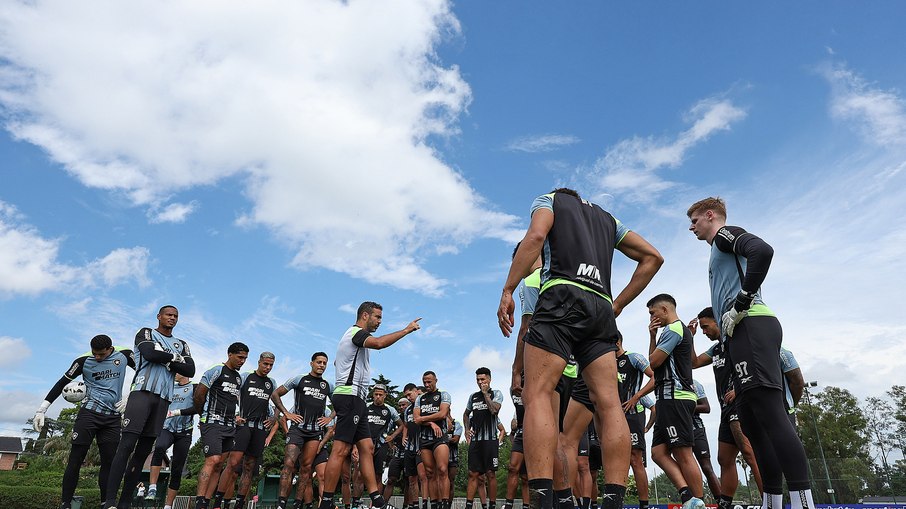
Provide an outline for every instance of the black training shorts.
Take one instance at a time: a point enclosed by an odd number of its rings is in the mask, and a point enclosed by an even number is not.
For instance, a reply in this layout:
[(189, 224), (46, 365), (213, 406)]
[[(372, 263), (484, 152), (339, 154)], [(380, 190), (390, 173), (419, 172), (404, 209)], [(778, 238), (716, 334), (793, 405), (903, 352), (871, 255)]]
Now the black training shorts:
[(290, 428), (286, 436), (287, 444), (291, 445), (295, 445), (302, 448), (307, 442), (314, 441), (320, 442), (323, 437), (323, 431), (315, 431), (305, 430), (300, 426), (295, 425)]
[(203, 450), (205, 457), (216, 456), (229, 452), (233, 449), (236, 431), (235, 427), (231, 427), (217, 423), (201, 423), (199, 427), (201, 431), (201, 440), (204, 445)]
[(264, 443), (269, 432), (268, 430), (247, 426), (239, 426), (236, 431), (233, 451), (241, 451), (246, 456), (252, 457), (260, 459), (263, 455)]
[(351, 444), (357, 443), (358, 441), (371, 438), (368, 422), (367, 409), (365, 401), (357, 396), (345, 394), (333, 394), (331, 400), (336, 416), (336, 422), (334, 439), (340, 441)]
[(485, 473), (491, 471), (497, 471), (498, 467), (498, 458), (499, 444), (497, 440), (472, 440), (469, 445), (468, 454), (468, 468), (469, 472)]
[(705, 428), (700, 428), (696, 427), (694, 430), (694, 442), (693, 451), (696, 458), (700, 460), (705, 459), (710, 459), (711, 455), (709, 445), (706, 434)]
[(602, 466), (602, 451), (599, 443), (591, 441), (589, 445), (589, 471), (594, 472), (601, 470)]
[(157, 394), (142, 390), (143, 391), (132, 391), (129, 396), (126, 409), (123, 416), (122, 431), (137, 434), (143, 437), (157, 437), (162, 429), (170, 403)]
[(540, 295), (528, 332), (525, 337), (525, 342), (559, 356), (567, 361), (572, 353), (580, 368), (586, 366), (604, 354), (615, 351), (618, 332), (611, 304), (608, 300), (594, 293), (570, 284), (558, 284), (545, 289)]
[(735, 327), (733, 336), (727, 340), (730, 361), (735, 374), (732, 381), (738, 397), (746, 390), (755, 387), (763, 387), (782, 389), (783, 376), (780, 364), (780, 348), (782, 341), (782, 328), (776, 317), (768, 316), (747, 316)]
[(692, 417), (696, 402), (691, 400), (667, 399), (669, 400), (658, 400), (657, 405), (656, 419), (652, 442), (652, 448), (663, 444), (669, 449), (680, 447), (692, 447), (694, 443), (694, 437)]
[(718, 442), (726, 443), (738, 448), (732, 430), (732, 425), (739, 426), (739, 419), (735, 404), (730, 404), (721, 411), (720, 425), (718, 431)]
[(586, 383), (581, 375), (579, 375), (572, 387), (570, 398), (574, 400), (578, 403), (584, 405), (589, 411), (593, 413), (595, 412), (595, 408), (590, 399), (590, 393)]
[(106, 414), (100, 413), (81, 406), (74, 423), (71, 436), (71, 443), (74, 445), (90, 445), (96, 437), (98, 444), (114, 443), (118, 443), (120, 439), (121, 421), (120, 414)]
[(523, 438), (523, 429), (518, 429), (513, 438), (511, 452), (524, 453)]
[(326, 446), (318, 452), (313, 461), (313, 467), (323, 463), (327, 462), (329, 458), (329, 452)]
[(645, 451), (646, 447), (645, 426), (645, 413), (635, 413), (633, 414), (626, 414), (627, 423), (629, 428), (631, 443), (631, 448)]
[(588, 457), (590, 445), (589, 442), (587, 430), (581, 437), (579, 442), (578, 449), (578, 456), (583, 457)]

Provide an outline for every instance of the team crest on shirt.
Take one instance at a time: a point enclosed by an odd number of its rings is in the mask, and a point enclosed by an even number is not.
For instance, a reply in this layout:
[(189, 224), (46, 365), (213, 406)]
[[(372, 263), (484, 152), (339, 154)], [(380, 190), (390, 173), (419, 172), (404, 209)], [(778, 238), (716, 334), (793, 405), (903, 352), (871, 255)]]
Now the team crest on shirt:
[(130, 421), (131, 420), (127, 418), (123, 420), (123, 427), (127, 427), (129, 425)]
[(207, 453), (209, 450), (209, 445), (205, 445), (204, 448), (204, 453)]
[(619, 366), (621, 367), (625, 366), (626, 362), (626, 360), (625, 359), (620, 361)]
[(354, 424), (358, 424), (359, 420), (360, 419), (358, 415), (356, 415), (353, 420), (354, 422)]
[(75, 441), (77, 439), (78, 435), (78, 433), (74, 431), (72, 433), (72, 438), (71, 436), (72, 441)]
[(117, 366), (119, 366), (121, 362), (119, 359), (115, 359), (117, 360), (114, 360), (114, 364)]
[(265, 385), (266, 389), (271, 389), (271, 383), (269, 382), (265, 382)]
[(320, 385), (322, 389), (326, 389), (326, 384), (327, 386), (326, 382), (322, 381), (321, 380)]
[(175, 349), (179, 349), (179, 344), (178, 342), (174, 342), (173, 344), (173, 348)]
[(388, 410), (384, 409), (383, 411), (382, 409), (382, 414), (383, 416), (387, 416), (388, 414)]

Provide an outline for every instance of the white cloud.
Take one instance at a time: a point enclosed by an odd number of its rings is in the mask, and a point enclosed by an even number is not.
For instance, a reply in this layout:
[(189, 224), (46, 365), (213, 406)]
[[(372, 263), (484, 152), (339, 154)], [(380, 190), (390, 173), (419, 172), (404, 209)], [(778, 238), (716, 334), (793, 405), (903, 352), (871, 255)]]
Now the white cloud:
[(861, 76), (842, 65), (823, 68), (823, 74), (830, 84), (832, 89), (830, 107), (832, 115), (837, 118), (853, 122), (857, 130), (869, 141), (878, 145), (906, 145), (906, 103), (896, 90), (883, 90), (873, 86)]
[(338, 311), (349, 314), (355, 315), (357, 309), (353, 305), (346, 303), (338, 307)]
[(35, 295), (45, 291), (55, 289), (76, 276), (74, 268), (57, 262), (60, 241), (56, 239), (46, 239), (33, 227), (23, 222), (23, 218), (13, 206), (0, 201), (0, 296), (9, 296), (17, 294)]
[(26, 223), (23, 216), (11, 205), (0, 200), (0, 296), (10, 296), (18, 294), (34, 295), (47, 291), (61, 290), (69, 288), (78, 291), (87, 287), (95, 287), (102, 283), (108, 288), (134, 279), (140, 286), (148, 286), (147, 268), (150, 257), (149, 249), (143, 247), (123, 248), (115, 249), (108, 254), (81, 267), (63, 263), (59, 260), (60, 240), (44, 238), (34, 227)]
[(595, 162), (588, 176), (594, 195), (617, 194), (631, 201), (649, 203), (662, 193), (678, 185), (655, 173), (662, 168), (675, 168), (682, 164), (690, 150), (717, 132), (729, 130), (732, 124), (745, 118), (746, 112), (727, 99), (709, 98), (698, 102), (684, 115), (684, 120), (693, 125), (673, 138), (635, 137), (622, 140), (608, 149), (605, 155)]
[(148, 263), (150, 258), (150, 251), (143, 247), (117, 249), (102, 258), (90, 263), (87, 267), (87, 272), (94, 280), (102, 280), (106, 286), (114, 286), (134, 279), (142, 288), (151, 284), (147, 274)]
[(581, 140), (577, 137), (572, 135), (554, 134), (547, 134), (545, 135), (529, 136), (517, 138), (507, 144), (506, 149), (510, 151), (516, 151), (532, 153), (553, 151), (563, 147), (577, 143)]
[(0, 358), (0, 367), (4, 368), (18, 365), (27, 359), (31, 356), (31, 350), (26, 341), (20, 338), (14, 338), (6, 336), (0, 336), (0, 350), (3, 354)]
[(44, 394), (39, 394), (18, 390), (0, 391), (0, 422), (7, 428), (11, 430), (16, 430), (15, 435), (18, 435), (20, 430), (25, 428), (27, 420), (33, 417), (38, 406), (43, 398)]
[(479, 345), (472, 348), (463, 360), (463, 367), (471, 374), (480, 367), (488, 367), (491, 371), (493, 377), (495, 374), (498, 379), (497, 386), (507, 380), (512, 367), (512, 353), (506, 353), (503, 351)]
[(198, 204), (195, 200), (189, 203), (171, 203), (159, 210), (155, 209), (149, 209), (148, 215), (151, 223), (182, 223), (198, 208)]
[(443, 38), (458, 33), (459, 25), (445, 0), (411, 0), (388, 4), (367, 2), (331, 3), (311, 1), (268, 4), (219, 3), (173, 4), (163, 10), (151, 2), (93, 8), (66, 4), (14, 4), (0, 17), (0, 101), (12, 119), (6, 127), (17, 137), (40, 146), (84, 185), (126, 193), (135, 203), (149, 207), (151, 220), (184, 220), (192, 205), (162, 205), (176, 192), (238, 176), (252, 205), (239, 219), (239, 225), (266, 227), (295, 252), (293, 267), (323, 267), (372, 282), (439, 296), (447, 282), (422, 268), (434, 244), (464, 246), (477, 237), (509, 238), (517, 218), (492, 210), (462, 176), (439, 159), (428, 140), (457, 134), (456, 120), (471, 100), (471, 90), (456, 67), (439, 64), (433, 48)]

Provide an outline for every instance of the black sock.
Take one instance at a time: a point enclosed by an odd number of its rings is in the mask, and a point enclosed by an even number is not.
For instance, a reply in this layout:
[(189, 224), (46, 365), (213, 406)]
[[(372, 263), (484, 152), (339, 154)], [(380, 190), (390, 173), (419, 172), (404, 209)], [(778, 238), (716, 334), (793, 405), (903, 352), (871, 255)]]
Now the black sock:
[(555, 490), (556, 503), (559, 509), (574, 509), (575, 507), (571, 488), (567, 488), (562, 490)]
[(626, 490), (625, 486), (614, 484), (605, 484), (602, 496), (602, 502), (601, 509), (621, 509), (623, 506), (623, 502)]
[(210, 506), (213, 508), (220, 508), (223, 500), (224, 494), (224, 492), (220, 491), (215, 491), (215, 493), (213, 499), (211, 499), (214, 503)]
[(245, 495), (236, 495), (235, 502), (235, 508), (233, 509), (243, 509), (243, 505), (245, 501)]
[(733, 497), (722, 495), (718, 501), (718, 507), (721, 509), (728, 509), (732, 507)]
[(207, 501), (204, 496), (196, 496), (196, 500), (195, 507), (197, 509), (201, 509), (207, 507)]
[(648, 509), (649, 501), (650, 500), (639, 500), (639, 509)]
[(473, 507), (473, 501), (471, 500), (467, 500), (465, 503), (465, 509), (472, 509)]
[(588, 497), (580, 497), (580, 502), (579, 507), (582, 509), (589, 509), (590, 507), (590, 498)]
[(224, 498), (222, 502), (222, 508), (225, 509), (229, 509), (231, 501), (231, 499), (225, 498)]
[(530, 501), (529, 499), (529, 509), (553, 509), (554, 498), (553, 487), (553, 479), (548, 479), (541, 478), (537, 479), (530, 479), (528, 482)]
[(678, 490), (682, 503), (684, 503), (693, 498), (691, 491), (688, 487), (689, 486), (684, 486)]
[(379, 490), (374, 492), (369, 493), (370, 499), (371, 497), (372, 506), (376, 508), (380, 508), (384, 506), (386, 502)]
[(293, 508), (296, 509), (302, 509), (302, 506), (304, 502), (302, 499), (295, 499), (293, 504)]
[[(596, 497), (595, 499), (591, 499), (590, 508), (591, 509), (598, 509), (598, 505)], [(640, 507), (640, 509), (647, 509), (647, 500), (646, 502), (646, 506), (644, 507)], [(641, 505), (641, 500), (640, 503)]]
[(313, 502), (308, 502), (303, 505), (304, 509), (313, 509)]
[(493, 500), (489, 500), (488, 505), (489, 505), (489, 509), (496, 509), (496, 499), (491, 499)]
[(506, 499), (504, 504), (504, 508), (507, 509), (513, 509), (514, 503), (514, 499)]

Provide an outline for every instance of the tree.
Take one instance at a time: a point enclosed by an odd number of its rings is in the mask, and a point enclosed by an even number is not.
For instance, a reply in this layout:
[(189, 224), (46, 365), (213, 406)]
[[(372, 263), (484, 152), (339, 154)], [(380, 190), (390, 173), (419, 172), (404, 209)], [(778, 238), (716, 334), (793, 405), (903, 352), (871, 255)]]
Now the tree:
[(670, 502), (679, 503), (680, 499), (678, 491), (665, 473), (660, 472), (652, 479), (650, 479), (650, 497), (652, 502), (656, 504), (665, 504)]
[(898, 385), (894, 385), (887, 393), (893, 402), (894, 416), (896, 420), (896, 436), (897, 448), (900, 448), (900, 456), (906, 456), (906, 386)]
[(870, 453), (870, 438), (866, 430), (867, 422), (856, 398), (847, 390), (835, 387), (828, 387), (817, 393), (806, 393), (806, 398), (800, 402), (799, 413), (800, 421), (799, 432), (810, 463), (813, 480), (815, 503), (829, 503), (831, 498), (827, 491), (828, 476), (837, 501), (857, 501), (866, 493), (866, 489), (875, 483), (875, 474)]
[(863, 413), (866, 419), (866, 431), (870, 437), (872, 447), (880, 464), (875, 473), (879, 479), (885, 481), (877, 483), (873, 491), (880, 495), (893, 495), (892, 486), (891, 467), (888, 459), (890, 452), (897, 446), (895, 433), (896, 423), (893, 407), (886, 401), (877, 397), (868, 397), (863, 408)]
[(379, 374), (377, 378), (371, 378), (374, 384), (369, 392), (369, 396), (370, 398), (373, 391), (373, 386), (377, 384), (384, 384), (387, 388), (387, 395), (386, 400), (387, 404), (397, 409), (397, 401), (403, 396), (399, 389), (399, 385), (394, 385), (390, 379), (386, 378), (383, 374)]

